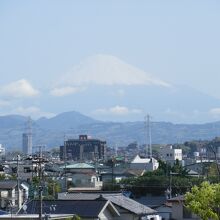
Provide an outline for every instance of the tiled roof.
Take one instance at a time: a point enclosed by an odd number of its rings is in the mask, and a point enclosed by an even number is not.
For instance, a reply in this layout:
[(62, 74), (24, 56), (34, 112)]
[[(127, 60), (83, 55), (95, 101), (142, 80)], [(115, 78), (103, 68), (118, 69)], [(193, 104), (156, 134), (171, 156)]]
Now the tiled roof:
[(131, 163), (149, 163), (150, 162), (150, 158), (140, 158), (140, 157), (138, 154), (132, 161)]
[(68, 200), (68, 199), (75, 200), (94, 200), (98, 198), (101, 195), (106, 199), (111, 201), (112, 203), (130, 211), (138, 215), (148, 214), (153, 213), (157, 212), (156, 211), (131, 199), (125, 196), (121, 193), (66, 193), (60, 193), (59, 195), (59, 199)]
[[(83, 218), (97, 218), (101, 211), (108, 201), (106, 200), (92, 200), (88, 201), (84, 200), (80, 201), (76, 200), (48, 200), (44, 200), (43, 203), (43, 213), (52, 214), (76, 214)], [(25, 214), (23, 213), (32, 214), (38, 214), (39, 212), (39, 200), (33, 200), (26, 204), (27, 208), (26, 213), (22, 208), (19, 213), (20, 214)]]
[(6, 180), (4, 181), (0, 181), (0, 189), (14, 189), (17, 185), (17, 181), (10, 180)]
[(163, 205), (166, 201), (167, 200), (164, 194), (164, 196), (156, 196), (146, 195), (148, 196), (143, 196), (139, 198), (137, 198), (134, 200), (142, 204), (152, 208), (155, 207), (157, 207)]
[(148, 214), (152, 213), (152, 214), (156, 212), (156, 211), (135, 201), (121, 194), (112, 194), (108, 195), (103, 195), (103, 197), (109, 200), (114, 204), (124, 208), (138, 215)]

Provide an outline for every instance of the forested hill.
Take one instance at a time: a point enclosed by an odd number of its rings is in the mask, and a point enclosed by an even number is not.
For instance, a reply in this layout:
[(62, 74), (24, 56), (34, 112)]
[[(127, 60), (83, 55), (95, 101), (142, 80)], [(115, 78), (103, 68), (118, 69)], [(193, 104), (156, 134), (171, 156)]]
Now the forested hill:
[[(140, 144), (146, 143), (147, 133), (144, 122), (106, 122), (95, 120), (89, 117), (73, 111), (60, 114), (50, 119), (44, 118), (34, 121), (32, 121), (33, 143), (35, 145), (43, 144), (50, 148), (59, 146), (63, 144), (64, 138), (77, 138), (79, 134), (87, 134), (93, 137), (106, 140), (109, 146), (113, 146), (117, 143), (117, 146), (126, 145), (132, 142), (136, 141)], [(220, 135), (220, 122), (216, 122), (203, 124), (175, 124), (167, 122), (151, 122), (152, 143), (165, 144), (180, 143), (192, 140), (209, 140)], [(28, 118), (26, 117), (16, 115), (0, 116), (0, 143), (4, 145), (8, 149), (21, 149), (22, 143), (22, 133), (27, 132), (27, 124)]]

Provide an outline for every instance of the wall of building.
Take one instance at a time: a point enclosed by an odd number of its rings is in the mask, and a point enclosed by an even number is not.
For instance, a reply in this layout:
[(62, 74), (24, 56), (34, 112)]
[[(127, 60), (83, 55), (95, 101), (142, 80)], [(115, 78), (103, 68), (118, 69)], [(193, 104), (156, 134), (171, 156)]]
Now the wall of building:
[(173, 149), (172, 146), (166, 146), (160, 149), (160, 153), (162, 160), (167, 161), (173, 161), (177, 160), (182, 161), (182, 149)]
[(108, 208), (107, 208), (102, 212), (100, 213), (98, 217), (99, 217), (100, 220), (110, 220), (114, 219), (113, 215), (112, 214)]
[(129, 212), (129, 211), (118, 206), (116, 206), (117, 209), (120, 214), (120, 216), (115, 218), (117, 220), (139, 220), (139, 216), (134, 214), (134, 213)]
[(176, 203), (172, 203), (172, 218), (176, 220), (182, 220), (183, 218), (183, 208), (182, 204), (178, 203), (180, 202), (174, 202)]
[(106, 153), (106, 143), (107, 142), (96, 139), (91, 139), (89, 138), (85, 135), (81, 135), (80, 134), (79, 139), (70, 139), (64, 142), (64, 146), (60, 146), (60, 158), (62, 161), (66, 157), (67, 160), (72, 160), (79, 161), (90, 160), (105, 159)]

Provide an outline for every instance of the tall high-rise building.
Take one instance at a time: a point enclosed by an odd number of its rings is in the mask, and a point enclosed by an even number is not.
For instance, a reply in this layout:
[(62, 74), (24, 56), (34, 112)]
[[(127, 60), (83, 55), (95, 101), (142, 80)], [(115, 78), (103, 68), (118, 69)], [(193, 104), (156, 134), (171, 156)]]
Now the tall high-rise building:
[(22, 139), (23, 153), (27, 155), (31, 155), (32, 153), (32, 122), (31, 117), (28, 117), (28, 120), (26, 124), (26, 131), (27, 132), (23, 133)]
[(23, 149), (23, 153), (27, 155), (31, 155), (32, 153), (32, 134), (30, 133), (23, 133), (22, 139)]
[(60, 146), (60, 156), (61, 160), (67, 159), (68, 160), (73, 160), (77, 161), (78, 160), (82, 161), (86, 160), (90, 160), (105, 159), (106, 153), (106, 141), (102, 141), (97, 139), (93, 139), (89, 137), (86, 135), (79, 135), (79, 139), (68, 139), (68, 140), (64, 142), (64, 146)]

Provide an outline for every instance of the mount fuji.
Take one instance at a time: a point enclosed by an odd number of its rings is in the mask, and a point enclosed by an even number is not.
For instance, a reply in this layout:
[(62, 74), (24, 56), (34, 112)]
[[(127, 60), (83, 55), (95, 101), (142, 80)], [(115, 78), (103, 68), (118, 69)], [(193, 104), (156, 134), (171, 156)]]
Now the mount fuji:
[(150, 114), (156, 121), (169, 121), (177, 123), (202, 123), (210, 121), (215, 121), (220, 119), (220, 110), (218, 111), (220, 104), (220, 100), (197, 90), (184, 85), (176, 85), (154, 75), (146, 72), (125, 62), (114, 56), (99, 54), (87, 58), (74, 67), (69, 71), (59, 77), (50, 89), (50, 106), (55, 106), (60, 112), (72, 109), (99, 120), (110, 121), (133, 121), (142, 120), (146, 114)]

